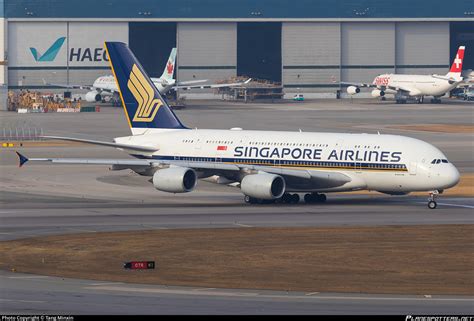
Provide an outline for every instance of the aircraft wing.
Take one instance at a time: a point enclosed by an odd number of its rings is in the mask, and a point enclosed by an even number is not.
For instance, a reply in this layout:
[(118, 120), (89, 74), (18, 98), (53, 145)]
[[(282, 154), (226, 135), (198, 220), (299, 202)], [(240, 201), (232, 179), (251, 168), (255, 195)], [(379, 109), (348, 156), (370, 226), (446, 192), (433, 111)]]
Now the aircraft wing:
[(419, 93), (414, 91), (414, 90), (407, 87), (400, 86), (396, 87), (394, 86), (390, 86), (378, 85), (366, 83), (358, 83), (344, 82), (340, 82), (341, 85), (348, 86), (364, 87), (371, 88), (379, 88), (382, 90), (390, 89), (391, 90), (404, 92), (406, 94), (416, 95)]
[(376, 85), (367, 83), (360, 83), (344, 82), (340, 82), (341, 85), (345, 86), (349, 86), (364, 87), (373, 88), (377, 87)]
[(381, 86), (382, 90), (390, 89), (391, 90), (399, 92), (413, 96), (419, 95), (421, 92), (417, 89), (413, 89), (408, 87), (402, 86)]
[(188, 85), (192, 84), (201, 83), (208, 81), (207, 79), (202, 79), (204, 80), (194, 80), (179, 82), (177, 84), (178, 86), (183, 85)]
[(97, 88), (92, 85), (84, 85), (66, 84), (48, 83), (44, 81), (44, 78), (43, 81), (44, 85), (57, 87), (62, 88), (71, 89), (75, 89), (88, 90), (92, 91), (94, 90), (100, 92), (114, 93), (116, 91), (106, 88)]
[(195, 89), (200, 89), (217, 88), (221, 88), (239, 86), (249, 83), (252, 79), (250, 78), (244, 82), (233, 83), (219, 84), (198, 85), (194, 85), (186, 86), (180, 85), (174, 86), (171, 88), (175, 90), (180, 89), (186, 90)]
[(83, 89), (92, 90), (95, 88), (91, 85), (79, 85), (69, 84), (65, 84), (47, 83), (43, 78), (43, 81), (44, 85), (57, 87), (71, 89)]
[(171, 166), (175, 166), (191, 168), (195, 170), (204, 170), (214, 175), (222, 175), (226, 173), (233, 173), (241, 171), (245, 172), (250, 171), (256, 171), (279, 175), (283, 177), (289, 182), (300, 185), (300, 184), (325, 187), (337, 187), (351, 181), (351, 178), (342, 173), (316, 170), (300, 170), (258, 165), (216, 163), (194, 161), (172, 160), (140, 159), (96, 159), (74, 158), (28, 158), (21, 154), (16, 152), (19, 158), (19, 167), (23, 166), (26, 162), (31, 161), (48, 162), (58, 164), (73, 164), (96, 165), (112, 165), (119, 169), (145, 169), (153, 167), (161, 168)]
[(159, 149), (151, 146), (131, 145), (118, 143), (101, 141), (91, 140), (76, 138), (67, 137), (53, 136), (38, 136), (41, 138), (61, 140), (71, 141), (91, 144), (105, 146), (125, 149), (143, 152), (155, 152)]

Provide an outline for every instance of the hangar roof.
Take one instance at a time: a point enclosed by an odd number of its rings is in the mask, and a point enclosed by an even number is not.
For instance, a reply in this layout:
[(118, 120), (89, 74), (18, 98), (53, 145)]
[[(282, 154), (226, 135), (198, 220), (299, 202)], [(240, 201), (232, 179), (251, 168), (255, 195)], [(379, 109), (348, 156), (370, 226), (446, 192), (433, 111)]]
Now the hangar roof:
[(158, 19), (174, 18), (179, 19), (224, 19), (299, 19), (339, 19), (370, 18), (374, 19), (397, 18), (464, 18), (468, 20), (474, 19), (474, 0), (452, 0), (448, 2), (444, 0), (278, 0), (130, 0), (0, 0), (0, 14), (10, 18), (93, 18)]

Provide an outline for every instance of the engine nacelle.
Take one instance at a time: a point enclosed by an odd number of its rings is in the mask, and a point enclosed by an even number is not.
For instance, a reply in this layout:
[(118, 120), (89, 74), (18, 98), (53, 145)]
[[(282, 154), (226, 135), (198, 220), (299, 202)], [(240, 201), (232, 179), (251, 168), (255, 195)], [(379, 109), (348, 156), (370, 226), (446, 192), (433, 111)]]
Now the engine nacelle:
[(97, 102), (101, 101), (102, 98), (100, 94), (96, 91), (89, 91), (85, 96), (85, 100), (88, 102)]
[(196, 185), (197, 181), (197, 177), (196, 173), (193, 169), (181, 167), (171, 167), (169, 168), (157, 170), (154, 174), (152, 179), (154, 187), (158, 190), (166, 192), (175, 193), (183, 193), (192, 191)]
[(351, 86), (347, 87), (347, 93), (351, 95), (357, 94), (360, 93), (360, 88), (356, 86)]
[(371, 92), (372, 97), (382, 97), (386, 94), (385, 93), (383, 90), (375, 89)]
[(260, 199), (271, 200), (279, 198), (284, 194), (286, 186), (285, 181), (281, 176), (272, 174), (252, 174), (244, 177), (241, 182), (241, 191), (246, 195), (256, 198)]

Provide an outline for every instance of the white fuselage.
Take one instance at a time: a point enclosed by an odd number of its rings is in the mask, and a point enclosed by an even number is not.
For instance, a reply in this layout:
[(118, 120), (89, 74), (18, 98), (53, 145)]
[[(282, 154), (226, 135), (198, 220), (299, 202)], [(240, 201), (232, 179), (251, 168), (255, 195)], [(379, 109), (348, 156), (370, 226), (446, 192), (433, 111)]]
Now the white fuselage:
[[(118, 88), (114, 76), (103, 76), (96, 79), (93, 84), (93, 88), (100, 92), (109, 92), (111, 93), (118, 92)], [(175, 79), (168, 80), (164, 80), (161, 78), (151, 78), (152, 82), (161, 94), (164, 94), (170, 90), (173, 85), (175, 85)]]
[[(457, 86), (458, 82), (451, 83), (447, 80), (434, 77), (430, 75), (419, 75), (397, 74), (384, 74), (377, 76), (372, 83), (377, 86), (378, 89), (382, 89), (388, 87), (398, 88), (408, 93), (409, 96), (441, 96), (453, 89)], [(391, 89), (385, 89), (386, 93), (396, 94), (398, 91)]]
[[(121, 143), (156, 147), (158, 152), (138, 155), (135, 151), (129, 153), (136, 157), (213, 163), (250, 164), (305, 171), (335, 171), (349, 176), (352, 181), (335, 188), (321, 188), (315, 183), (287, 182), (287, 191), (321, 191), (328, 192), (335, 191), (374, 190), (393, 193), (404, 193), (414, 191), (442, 190), (454, 186), (459, 180), (459, 173), (442, 152), (428, 143), (408, 137), (391, 135), (292, 132), (232, 130), (171, 130), (148, 129), (141, 135), (115, 138), (116, 143)], [(431, 164), (435, 159), (446, 160), (437, 164)], [(240, 181), (236, 177), (230, 179)]]

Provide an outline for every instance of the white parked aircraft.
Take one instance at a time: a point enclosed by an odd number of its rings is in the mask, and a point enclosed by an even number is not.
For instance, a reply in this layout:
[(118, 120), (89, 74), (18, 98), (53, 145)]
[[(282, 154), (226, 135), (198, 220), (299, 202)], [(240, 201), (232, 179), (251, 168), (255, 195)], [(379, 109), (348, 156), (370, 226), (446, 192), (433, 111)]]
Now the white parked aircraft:
[[(182, 90), (197, 89), (220, 88), (239, 86), (249, 82), (250, 82), (251, 78), (244, 82), (221, 84), (194, 85), (199, 83), (203, 83), (207, 81), (206, 79), (202, 80), (196, 80), (177, 82), (174, 77), (175, 64), (177, 51), (177, 48), (172, 48), (171, 52), (163, 72), (159, 78), (150, 78), (154, 85), (162, 95), (171, 90), (184, 89)], [(51, 85), (65, 88), (80, 89), (86, 89), (90, 90), (85, 96), (85, 100), (89, 102), (98, 102), (103, 100), (107, 96), (112, 96), (113, 101), (120, 101), (117, 85), (113, 76), (110, 75), (106, 76), (101, 76), (95, 80), (92, 86), (82, 85), (49, 84)]]
[(299, 193), (306, 193), (304, 200), (309, 203), (326, 201), (326, 195), (321, 193), (366, 190), (372, 190), (394, 195), (402, 195), (414, 191), (430, 191), (429, 208), (436, 208), (435, 197), (445, 189), (455, 186), (459, 180), (459, 173), (456, 168), (439, 149), (423, 141), (408, 137), (392, 135), (286, 132), (280, 131), (249, 131), (236, 128), (228, 130), (190, 129), (184, 126), (169, 107), (126, 44), (115, 42), (105, 42), (115, 78), (119, 86), (125, 113), (132, 132), (131, 136), (114, 138), (114, 142), (95, 141), (63, 137), (45, 136), (49, 138), (83, 142), (119, 148), (137, 159), (109, 159), (27, 158), (19, 153), (20, 166), (29, 161), (44, 161), (59, 164), (96, 164), (111, 165), (113, 170), (131, 169), (139, 174), (151, 176), (154, 187), (158, 190), (173, 193), (181, 193), (193, 191), (199, 178), (213, 178), (215, 183), (226, 184), (234, 183), (239, 185), (246, 201), (251, 203), (274, 202), (295, 203), (299, 201)]
[(354, 95), (360, 92), (360, 87), (369, 87), (374, 88), (370, 94), (374, 97), (382, 97), (386, 94), (394, 94), (397, 103), (404, 103), (409, 99), (414, 99), (419, 103), (423, 103), (425, 96), (433, 96), (432, 102), (437, 103), (441, 102), (440, 97), (451, 90), (457, 87), (463, 80), (461, 74), (465, 48), (464, 46), (459, 46), (457, 53), (450, 70), (446, 75), (421, 75), (399, 74), (386, 74), (378, 75), (371, 84), (359, 83), (352, 83), (342, 82), (343, 85), (349, 85), (347, 88), (347, 94)]

